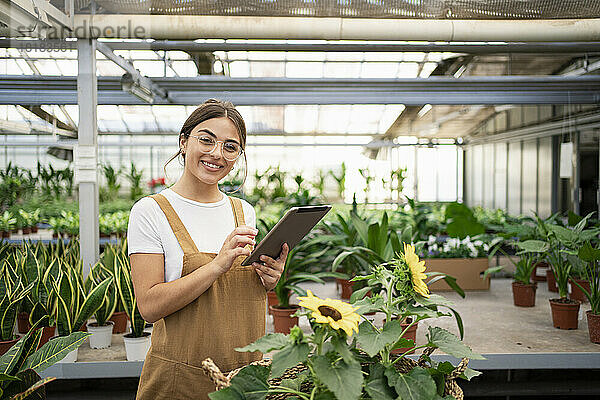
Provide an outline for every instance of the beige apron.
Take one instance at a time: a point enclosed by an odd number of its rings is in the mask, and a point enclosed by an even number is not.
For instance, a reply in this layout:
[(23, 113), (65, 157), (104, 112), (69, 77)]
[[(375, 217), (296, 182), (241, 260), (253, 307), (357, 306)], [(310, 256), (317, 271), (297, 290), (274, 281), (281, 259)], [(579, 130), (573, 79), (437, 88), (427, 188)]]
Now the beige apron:
[[(261, 359), (262, 353), (238, 353), (233, 348), (247, 346), (265, 334), (266, 291), (259, 277), (252, 266), (240, 266), (245, 257), (239, 256), (230, 270), (218, 278), (202, 295), (180, 310), (156, 322), (153, 329), (151, 347), (143, 364), (136, 400), (165, 399), (208, 399), (207, 394), (214, 391), (215, 387), (201, 368), (201, 362), (209, 356), (221, 370), (228, 371)], [(152, 195), (164, 213), (184, 253), (182, 276), (187, 275), (214, 259), (217, 254), (199, 252), (185, 227), (168, 201), (162, 194)], [(234, 215), (236, 227), (245, 224), (241, 200), (229, 197)]]

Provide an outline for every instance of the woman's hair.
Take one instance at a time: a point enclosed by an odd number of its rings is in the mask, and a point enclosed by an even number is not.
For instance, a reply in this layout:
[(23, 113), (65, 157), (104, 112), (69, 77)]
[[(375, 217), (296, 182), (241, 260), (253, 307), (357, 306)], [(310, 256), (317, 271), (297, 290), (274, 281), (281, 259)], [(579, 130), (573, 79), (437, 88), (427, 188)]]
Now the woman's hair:
[[(207, 100), (194, 110), (184, 123), (180, 131), (178, 139), (178, 147), (182, 138), (188, 139), (192, 131), (198, 124), (211, 119), (225, 117), (229, 119), (235, 126), (240, 137), (241, 145), (242, 149), (245, 150), (246, 142), (246, 127), (242, 116), (231, 102), (211, 98)], [(164, 172), (166, 177), (166, 168), (169, 163), (180, 156), (185, 165), (185, 155), (180, 146), (178, 152), (171, 157), (164, 165)], [(246, 154), (244, 150), (243, 154), (244, 160), (247, 166)], [(244, 183), (247, 176), (247, 168), (245, 168)]]

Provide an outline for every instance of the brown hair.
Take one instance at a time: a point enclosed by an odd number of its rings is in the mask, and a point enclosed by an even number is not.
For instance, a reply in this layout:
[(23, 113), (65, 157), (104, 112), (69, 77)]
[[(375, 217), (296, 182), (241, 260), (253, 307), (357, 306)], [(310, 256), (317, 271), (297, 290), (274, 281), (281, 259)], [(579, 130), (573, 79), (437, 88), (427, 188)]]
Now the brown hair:
[[(246, 144), (246, 127), (243, 118), (239, 112), (231, 102), (212, 98), (207, 100), (194, 110), (184, 123), (180, 131), (178, 139), (178, 147), (182, 137), (187, 140), (192, 131), (198, 124), (211, 119), (225, 117), (229, 119), (235, 126), (240, 137), (241, 145), (242, 149), (245, 150)], [(185, 155), (180, 147), (177, 153), (172, 156), (165, 164), (163, 169), (166, 177), (166, 168), (169, 163), (180, 156), (185, 164)], [(247, 168), (245, 168), (244, 180), (240, 188), (247, 178)], [(245, 151), (242, 153), (247, 167), (247, 161)]]

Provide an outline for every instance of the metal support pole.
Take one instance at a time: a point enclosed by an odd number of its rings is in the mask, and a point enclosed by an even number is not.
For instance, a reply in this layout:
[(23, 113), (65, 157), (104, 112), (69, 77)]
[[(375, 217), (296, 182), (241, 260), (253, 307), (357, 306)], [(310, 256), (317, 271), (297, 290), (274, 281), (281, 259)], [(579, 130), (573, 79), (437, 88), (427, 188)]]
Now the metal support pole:
[(574, 131), (576, 132), (572, 132), (573, 149), (572, 164), (573, 166), (571, 182), (572, 194), (572, 211), (579, 216), (580, 212), (581, 193), (580, 184), (580, 135), (579, 131)]
[(78, 39), (78, 69), (77, 88), (79, 111), (78, 144), (74, 153), (75, 157), (75, 175), (79, 188), (80, 246), (84, 278), (88, 275), (91, 267), (95, 264), (99, 257), (99, 204), (98, 181), (98, 154), (97, 131), (97, 87), (96, 64), (96, 39)]

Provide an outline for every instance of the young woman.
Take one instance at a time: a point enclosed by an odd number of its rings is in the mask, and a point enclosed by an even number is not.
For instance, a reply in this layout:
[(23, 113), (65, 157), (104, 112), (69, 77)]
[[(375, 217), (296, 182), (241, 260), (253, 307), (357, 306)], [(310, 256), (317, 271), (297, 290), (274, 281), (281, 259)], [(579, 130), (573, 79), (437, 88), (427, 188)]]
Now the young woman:
[(251, 266), (241, 266), (241, 262), (250, 254), (255, 242), (255, 212), (251, 205), (242, 200), (224, 195), (217, 185), (245, 157), (246, 129), (242, 117), (231, 103), (212, 99), (205, 102), (192, 113), (182, 127), (179, 138), (179, 152), (168, 161), (181, 156), (185, 171), (174, 185), (158, 194), (141, 199), (132, 207), (128, 230), (128, 246), (132, 270), (132, 277), (139, 310), (146, 321), (154, 322), (151, 347), (144, 363), (136, 399), (207, 399), (215, 387), (201, 369), (201, 362), (210, 356), (222, 370), (231, 370), (261, 358), (261, 353), (238, 353), (233, 348), (246, 346), (265, 334), (266, 291), (273, 289), (282, 274), (289, 247), (285, 243), (278, 258), (262, 257), (263, 264), (255, 263)]

